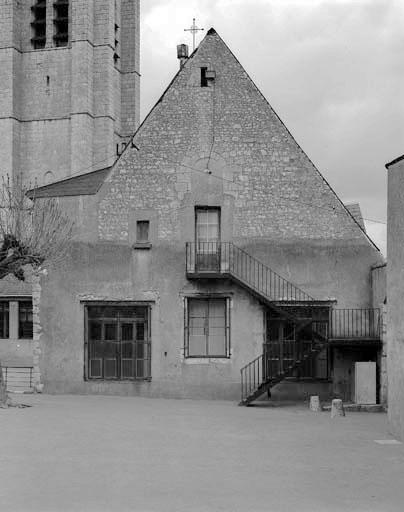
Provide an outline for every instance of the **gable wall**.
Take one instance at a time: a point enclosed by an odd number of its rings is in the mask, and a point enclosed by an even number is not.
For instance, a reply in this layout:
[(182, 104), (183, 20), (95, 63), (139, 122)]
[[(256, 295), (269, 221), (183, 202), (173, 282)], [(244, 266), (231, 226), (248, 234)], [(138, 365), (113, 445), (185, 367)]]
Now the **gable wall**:
[[(272, 239), (329, 239), (365, 241), (363, 233), (326, 184), (218, 36), (208, 36), (194, 57), (190, 59), (134, 139), (140, 151), (129, 150), (118, 165), (101, 203), (99, 219), (100, 238), (110, 240), (126, 238), (128, 227), (127, 212), (134, 208), (153, 207), (162, 222), (158, 238), (169, 240), (182, 239), (179, 220), (181, 213), (173, 209), (220, 197), (231, 210), (233, 219), (232, 236), (240, 238), (265, 237)], [(200, 66), (212, 67), (216, 72), (216, 79), (212, 87), (200, 88)], [(209, 156), (214, 175), (210, 177), (202, 173)]]

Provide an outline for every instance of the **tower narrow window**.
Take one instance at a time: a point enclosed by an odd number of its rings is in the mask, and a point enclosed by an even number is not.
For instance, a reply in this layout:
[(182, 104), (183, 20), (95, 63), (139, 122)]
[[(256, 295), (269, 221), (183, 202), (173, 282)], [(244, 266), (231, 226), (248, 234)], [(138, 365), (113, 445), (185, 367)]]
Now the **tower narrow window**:
[(120, 18), (121, 16), (120, 11), (120, 7), (118, 4), (117, 0), (115, 0), (115, 12), (114, 35), (114, 57), (113, 55), (115, 67), (118, 67), (120, 56)]
[(54, 24), (55, 30), (53, 38), (56, 46), (59, 47), (67, 46), (68, 42), (69, 18), (68, 19), (69, 9), (69, 0), (56, 0), (53, 5), (54, 5)]
[(33, 37), (31, 39), (31, 43), (34, 49), (41, 49), (45, 47), (46, 43), (46, 0), (37, 0), (35, 4), (31, 8), (33, 16), (33, 20), (31, 23), (33, 33)]
[(119, 61), (120, 57), (120, 52), (119, 37), (119, 33), (120, 29), (119, 25), (115, 23), (115, 32), (114, 51), (114, 60), (115, 66), (118, 66)]

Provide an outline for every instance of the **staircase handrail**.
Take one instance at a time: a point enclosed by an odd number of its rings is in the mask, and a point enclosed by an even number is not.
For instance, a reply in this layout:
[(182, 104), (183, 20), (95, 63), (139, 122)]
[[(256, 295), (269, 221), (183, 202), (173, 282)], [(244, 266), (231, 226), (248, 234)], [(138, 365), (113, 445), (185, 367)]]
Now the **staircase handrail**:
[[(206, 256), (216, 251), (218, 258), (213, 261), (212, 268), (204, 270), (223, 274), (228, 273), (238, 280), (242, 281), (271, 301), (287, 301), (292, 302), (303, 301), (314, 301), (315, 299), (297, 286), (283, 277), (267, 265), (253, 256), (243, 249), (237, 246), (232, 242), (187, 242), (186, 246), (187, 264), (187, 271), (191, 259), (196, 266), (197, 255), (201, 254), (205, 262), (209, 262)], [(271, 294), (271, 285), (284, 293), (286, 288), (286, 295), (277, 297)], [(245, 266), (239, 264), (243, 258), (249, 263)], [(251, 273), (259, 279), (251, 279)], [(266, 287), (259, 287), (265, 282)], [(269, 294), (268, 292), (268, 283), (270, 284)], [(202, 250), (197, 253), (197, 248)], [(241, 267), (246, 271), (242, 272)], [(265, 273), (265, 280), (263, 277)]]

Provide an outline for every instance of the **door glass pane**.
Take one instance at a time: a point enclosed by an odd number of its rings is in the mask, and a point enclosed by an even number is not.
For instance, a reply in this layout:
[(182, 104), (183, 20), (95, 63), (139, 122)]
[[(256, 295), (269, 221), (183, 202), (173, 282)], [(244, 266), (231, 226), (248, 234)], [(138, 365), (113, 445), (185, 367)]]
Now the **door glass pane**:
[(328, 377), (328, 366), (327, 362), (328, 356), (327, 349), (323, 349), (318, 355), (316, 359), (315, 360), (315, 372), (314, 377), (324, 379)]
[(267, 338), (269, 342), (272, 341), (278, 341), (280, 336), (280, 332), (281, 320), (276, 319), (274, 320), (268, 320), (267, 327)]
[(211, 208), (213, 209), (196, 210), (196, 229), (197, 241), (206, 242), (213, 241), (217, 241), (219, 238), (219, 210), (216, 208)]
[(114, 357), (114, 359), (110, 358), (105, 358), (104, 361), (104, 377), (107, 378), (116, 378), (117, 376), (117, 361)]
[(197, 234), (198, 240), (199, 242), (203, 242), (208, 241), (208, 226), (204, 225), (198, 225), (197, 228)]
[(107, 340), (117, 340), (117, 324), (113, 324), (110, 323), (106, 324), (105, 325), (105, 335), (104, 339)]
[(122, 378), (130, 378), (134, 377), (134, 362), (131, 358), (125, 359), (123, 358), (121, 362), (121, 374)]
[(134, 344), (131, 342), (123, 342), (121, 346), (121, 355), (122, 359), (132, 358), (134, 356), (134, 352), (133, 348)]
[(207, 231), (208, 240), (211, 241), (216, 241), (218, 240), (219, 230), (219, 226), (217, 225), (209, 225)]
[(137, 360), (136, 363), (136, 377), (138, 378), (142, 378), (147, 377), (146, 369), (147, 367), (146, 361), (142, 360)]
[(208, 211), (206, 210), (197, 210), (197, 218), (198, 224), (206, 224), (208, 220)]
[(124, 341), (128, 341), (133, 340), (133, 324), (131, 323), (122, 323), (121, 326), (121, 340)]
[(90, 378), (101, 378), (102, 376), (102, 359), (92, 359), (90, 358), (89, 370), (90, 374)]
[(89, 324), (89, 339), (92, 340), (101, 340), (102, 338), (102, 322), (90, 321)]
[(218, 210), (216, 209), (211, 209), (213, 210), (208, 210), (208, 222), (211, 224), (218, 224)]
[(295, 326), (293, 323), (289, 322), (285, 322), (284, 326), (284, 330), (283, 335), (285, 340), (294, 340), (295, 338)]
[(145, 324), (143, 323), (136, 323), (136, 339), (137, 341), (141, 341), (145, 340)]
[(145, 350), (144, 343), (136, 343), (136, 358), (139, 359), (144, 359), (145, 357)]
[(90, 341), (89, 344), (89, 356), (92, 358), (102, 358), (104, 353), (104, 342), (98, 341)]

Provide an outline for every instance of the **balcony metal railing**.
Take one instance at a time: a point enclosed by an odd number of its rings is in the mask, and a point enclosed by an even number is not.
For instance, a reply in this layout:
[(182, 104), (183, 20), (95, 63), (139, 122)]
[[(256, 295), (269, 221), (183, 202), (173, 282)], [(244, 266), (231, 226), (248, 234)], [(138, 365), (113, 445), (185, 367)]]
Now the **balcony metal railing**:
[(256, 358), (250, 362), (244, 367), (240, 370), (241, 376), (241, 398), (242, 402), (253, 395), (266, 381), (265, 374), (264, 356), (261, 355)]
[(198, 242), (194, 243), (188, 242), (186, 246), (186, 270), (188, 275), (196, 275), (201, 276), (215, 274), (233, 277), (264, 297), (269, 300), (276, 301), (314, 301), (312, 297), (285, 279), (261, 262), (230, 242)]
[(376, 309), (335, 309), (331, 310), (330, 325), (330, 333), (329, 337), (332, 339), (342, 339), (346, 340), (353, 339), (380, 339), (381, 331), (381, 314), (380, 309), (374, 308)]
[(252, 401), (272, 386), (289, 376), (293, 376), (297, 370), (303, 375), (311, 373), (311, 366), (313, 358), (316, 355), (324, 348), (322, 344), (317, 343), (313, 340), (311, 341), (297, 339), (295, 340), (284, 340), (271, 343), (265, 343), (263, 354), (257, 357), (246, 365), (240, 370), (241, 378), (241, 403), (246, 403)]

